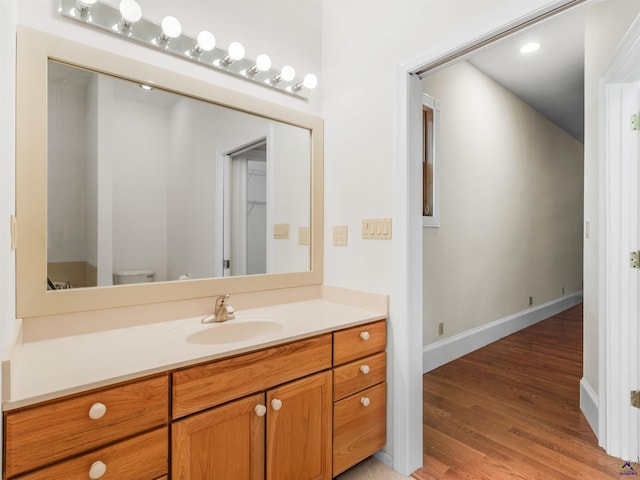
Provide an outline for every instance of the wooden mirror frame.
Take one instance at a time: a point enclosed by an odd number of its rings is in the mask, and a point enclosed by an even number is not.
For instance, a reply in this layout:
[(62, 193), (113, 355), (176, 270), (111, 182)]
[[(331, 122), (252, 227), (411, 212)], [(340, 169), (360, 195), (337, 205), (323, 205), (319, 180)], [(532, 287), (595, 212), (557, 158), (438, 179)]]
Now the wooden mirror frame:
[[(228, 293), (244, 293), (321, 284), (323, 280), (323, 122), (320, 118), (158, 67), (28, 28), (19, 26), (17, 33), (16, 190), (16, 250), (17, 318), (24, 318), (199, 298)], [(310, 270), (302, 272), (231, 277), (47, 291), (47, 67), (49, 59), (153, 86), (307, 129), (311, 132), (311, 206), (310, 217), (311, 235)]]

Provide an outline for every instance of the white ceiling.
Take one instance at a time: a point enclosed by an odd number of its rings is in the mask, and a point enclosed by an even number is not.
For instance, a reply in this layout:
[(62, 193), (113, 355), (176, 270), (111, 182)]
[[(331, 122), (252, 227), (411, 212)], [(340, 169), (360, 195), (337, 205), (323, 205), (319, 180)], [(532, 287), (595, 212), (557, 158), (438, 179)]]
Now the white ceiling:
[[(481, 50), (468, 59), (474, 65), (583, 143), (584, 137), (584, 8), (574, 8), (567, 12), (563, 13), (519, 33), (512, 35)], [(541, 44), (540, 49), (532, 53), (522, 54), (519, 50), (524, 44), (535, 41)]]

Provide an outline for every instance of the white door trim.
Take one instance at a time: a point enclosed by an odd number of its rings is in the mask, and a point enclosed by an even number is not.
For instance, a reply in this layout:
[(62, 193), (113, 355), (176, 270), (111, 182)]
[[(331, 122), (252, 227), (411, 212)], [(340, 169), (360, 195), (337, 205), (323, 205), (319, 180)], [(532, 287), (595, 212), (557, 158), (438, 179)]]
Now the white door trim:
[[(270, 123), (269, 128), (243, 132), (236, 138), (216, 148), (214, 161), (215, 181), (215, 188), (214, 209), (215, 215), (214, 220), (220, 219), (222, 221), (214, 221), (214, 277), (220, 277), (226, 274), (222, 269), (224, 256), (229, 257), (229, 252), (223, 252), (223, 248), (218, 247), (225, 245), (225, 230), (229, 229), (230, 225), (223, 225), (225, 217), (229, 217), (225, 213), (225, 191), (229, 190), (231, 184), (225, 184), (225, 162), (231, 163), (230, 157), (235, 153), (262, 141), (267, 140), (267, 225), (271, 225), (272, 219), (271, 207), (273, 203), (273, 167), (268, 159), (273, 158), (273, 129)], [(267, 267), (269, 270), (272, 245), (268, 234), (267, 237)], [(227, 277), (231, 272), (226, 272)]]
[(599, 103), (599, 160), (600, 182), (599, 317), (600, 358), (599, 381), (599, 443), (610, 455), (637, 462), (640, 456), (639, 427), (640, 410), (630, 407), (629, 390), (638, 388), (631, 378), (638, 379), (638, 276), (640, 272), (629, 266), (629, 252), (640, 249), (638, 234), (639, 197), (638, 192), (638, 132), (631, 132), (630, 115), (639, 111), (640, 77), (640, 22), (637, 17), (618, 47), (600, 82)]

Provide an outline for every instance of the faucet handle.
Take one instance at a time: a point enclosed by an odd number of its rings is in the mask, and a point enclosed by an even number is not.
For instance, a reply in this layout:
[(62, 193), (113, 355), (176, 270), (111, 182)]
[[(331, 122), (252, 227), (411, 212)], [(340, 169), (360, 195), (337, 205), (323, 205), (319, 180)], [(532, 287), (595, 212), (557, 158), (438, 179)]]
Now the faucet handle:
[(225, 306), (226, 302), (230, 297), (230, 295), (229, 294), (225, 294), (218, 297), (217, 296), (216, 303), (215, 301), (217, 307), (221, 307)]

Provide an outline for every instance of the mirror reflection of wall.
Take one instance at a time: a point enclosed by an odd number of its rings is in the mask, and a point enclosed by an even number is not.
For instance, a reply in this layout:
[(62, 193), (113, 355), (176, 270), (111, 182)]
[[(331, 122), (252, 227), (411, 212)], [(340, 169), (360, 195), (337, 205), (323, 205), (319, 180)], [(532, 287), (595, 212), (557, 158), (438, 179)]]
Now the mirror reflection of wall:
[(274, 241), (267, 221), (290, 224), (293, 229), (310, 226), (310, 134), (308, 130), (157, 89), (147, 90), (135, 83), (50, 61), (48, 103), (48, 215), (47, 234), (48, 276), (53, 282), (70, 284), (74, 287), (109, 286), (123, 274), (134, 273), (143, 281), (160, 281), (221, 276), (223, 271), (224, 208), (219, 204), (224, 197), (221, 165), (230, 145), (242, 143), (247, 136), (266, 138), (264, 160), (247, 165), (247, 171), (264, 170), (262, 199), (246, 198), (254, 203), (251, 213), (255, 222), (246, 224), (248, 243), (231, 242), (231, 252), (242, 248), (248, 261), (245, 269), (234, 274), (276, 273), (310, 271), (310, 250), (308, 245), (299, 245), (294, 235), (287, 241)]

